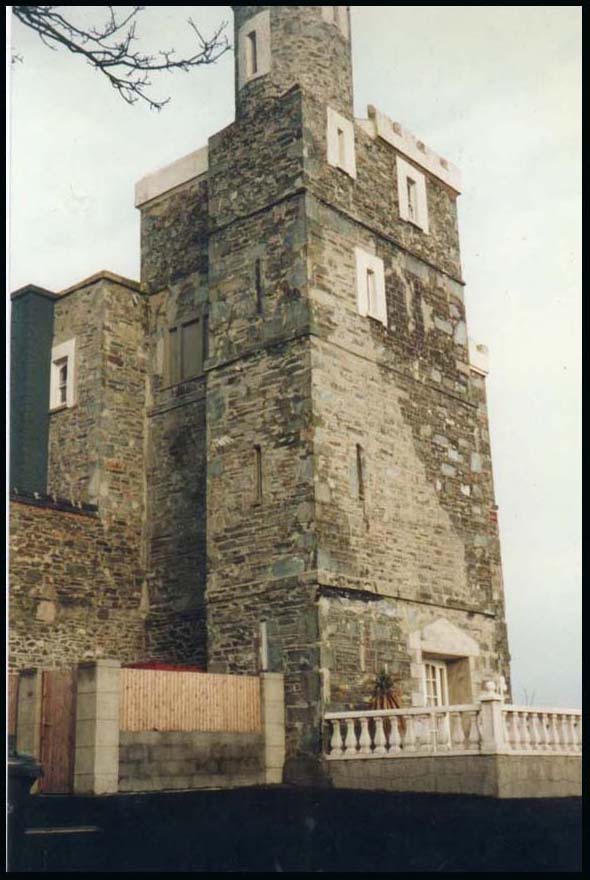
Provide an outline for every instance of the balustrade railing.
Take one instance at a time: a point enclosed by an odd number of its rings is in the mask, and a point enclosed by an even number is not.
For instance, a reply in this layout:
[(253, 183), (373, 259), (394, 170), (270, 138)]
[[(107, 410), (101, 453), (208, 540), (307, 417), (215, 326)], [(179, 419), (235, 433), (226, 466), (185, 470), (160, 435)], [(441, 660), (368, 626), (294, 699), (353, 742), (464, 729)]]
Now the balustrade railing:
[(333, 760), (340, 759), (378, 757), (401, 757), (415, 755), (489, 753), (529, 753), (580, 754), (582, 741), (581, 712), (577, 710), (549, 709), (503, 705), (494, 689), (489, 687), (478, 704), (386, 710), (334, 712), (325, 714), (326, 734), (326, 757)]
[(397, 756), (403, 754), (465, 753), (480, 750), (481, 734), (478, 720), (480, 708), (476, 704), (430, 708), (412, 708), (397, 710), (327, 713), (325, 717), (329, 732), (329, 745), (328, 758), (370, 757)]

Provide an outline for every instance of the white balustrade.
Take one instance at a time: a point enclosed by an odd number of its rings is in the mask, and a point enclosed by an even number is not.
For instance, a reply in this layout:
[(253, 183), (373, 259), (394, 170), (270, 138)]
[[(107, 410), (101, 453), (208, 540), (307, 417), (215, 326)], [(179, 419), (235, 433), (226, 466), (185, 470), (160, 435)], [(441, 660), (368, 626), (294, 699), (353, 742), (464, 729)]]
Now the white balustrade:
[(326, 713), (328, 750), (327, 757), (333, 759), (391, 758), (423, 755), (485, 753), (528, 753), (579, 754), (581, 750), (581, 715), (579, 711), (521, 707), (499, 703), (488, 691), (487, 702), (469, 705), (330, 713)]

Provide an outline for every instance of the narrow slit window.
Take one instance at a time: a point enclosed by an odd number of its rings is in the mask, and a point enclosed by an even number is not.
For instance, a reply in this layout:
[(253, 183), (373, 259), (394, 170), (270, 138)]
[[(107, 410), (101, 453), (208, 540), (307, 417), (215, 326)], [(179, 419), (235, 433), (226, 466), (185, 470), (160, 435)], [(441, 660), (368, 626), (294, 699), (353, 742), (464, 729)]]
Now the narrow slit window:
[(247, 71), (247, 75), (250, 77), (255, 75), (258, 71), (258, 62), (257, 39), (256, 31), (253, 31), (247, 34), (246, 41)]
[(256, 445), (254, 448), (254, 477), (255, 483), (254, 500), (255, 504), (261, 504), (263, 495), (263, 485), (262, 462), (262, 451), (260, 446)]
[(338, 127), (337, 132), (338, 154), (338, 160), (340, 168), (346, 168), (347, 163), (346, 146), (346, 138), (344, 130)]
[(66, 358), (61, 361), (57, 362), (56, 365), (58, 372), (58, 400), (60, 405), (66, 404), (67, 400), (68, 370), (68, 360)]
[(356, 447), (356, 459), (357, 481), (357, 492), (359, 500), (364, 500), (365, 496), (365, 476), (364, 453), (361, 445), (357, 444)]
[(261, 259), (257, 259), (255, 265), (255, 281), (256, 303), (256, 310), (258, 315), (261, 315), (263, 311), (263, 294), (262, 271)]
[(209, 321), (208, 314), (204, 314), (202, 324), (203, 322), (203, 340), (202, 344), (203, 356), (203, 361), (207, 360), (209, 356)]
[(375, 272), (371, 269), (367, 269), (366, 281), (367, 287), (367, 295), (368, 313), (372, 316), (378, 314), (377, 289), (377, 281)]
[(260, 663), (261, 671), (264, 672), (268, 671), (269, 665), (268, 634), (267, 622), (264, 620), (260, 622), (260, 630), (259, 634), (260, 644)]
[(413, 222), (417, 222), (418, 219), (417, 182), (407, 177), (407, 187), (408, 209), (409, 219)]

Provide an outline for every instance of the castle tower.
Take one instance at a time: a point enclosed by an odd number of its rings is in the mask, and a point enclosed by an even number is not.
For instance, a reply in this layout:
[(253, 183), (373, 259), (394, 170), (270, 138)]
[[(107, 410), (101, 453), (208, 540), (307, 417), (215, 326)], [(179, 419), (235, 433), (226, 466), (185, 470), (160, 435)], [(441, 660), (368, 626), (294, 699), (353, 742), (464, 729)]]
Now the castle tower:
[(464, 703), (476, 698), (483, 676), (509, 674), (499, 549), (485, 400), (485, 371), (470, 362), (455, 210), (461, 182), (457, 170), (373, 107), (365, 120), (353, 120), (348, 7), (235, 7), (237, 122), (209, 141), (209, 349), (207, 399), (207, 616), (209, 661), (230, 670), (253, 671), (262, 664), (286, 674), (289, 778), (314, 778), (319, 766), (322, 713), (329, 708), (367, 707), (377, 672), (386, 669), (400, 685), (406, 705), (440, 701)]

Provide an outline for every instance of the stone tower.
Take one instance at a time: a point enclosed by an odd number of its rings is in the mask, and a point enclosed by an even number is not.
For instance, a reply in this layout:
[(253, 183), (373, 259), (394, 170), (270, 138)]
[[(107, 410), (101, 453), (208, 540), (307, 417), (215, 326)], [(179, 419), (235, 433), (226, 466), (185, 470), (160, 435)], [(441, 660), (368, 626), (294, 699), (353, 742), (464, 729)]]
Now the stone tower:
[(235, 7), (237, 121), (209, 140), (208, 207), (207, 513), (207, 631), (209, 664), (248, 673), (262, 666), (286, 673), (289, 778), (316, 778), (324, 709), (367, 706), (377, 673), (386, 669), (398, 683), (406, 704), (471, 702), (484, 675), (508, 675), (508, 654), (485, 396), (485, 369), (470, 360), (460, 263), (456, 204), (461, 182), (455, 168), (373, 107), (364, 121), (353, 118), (349, 7)]

